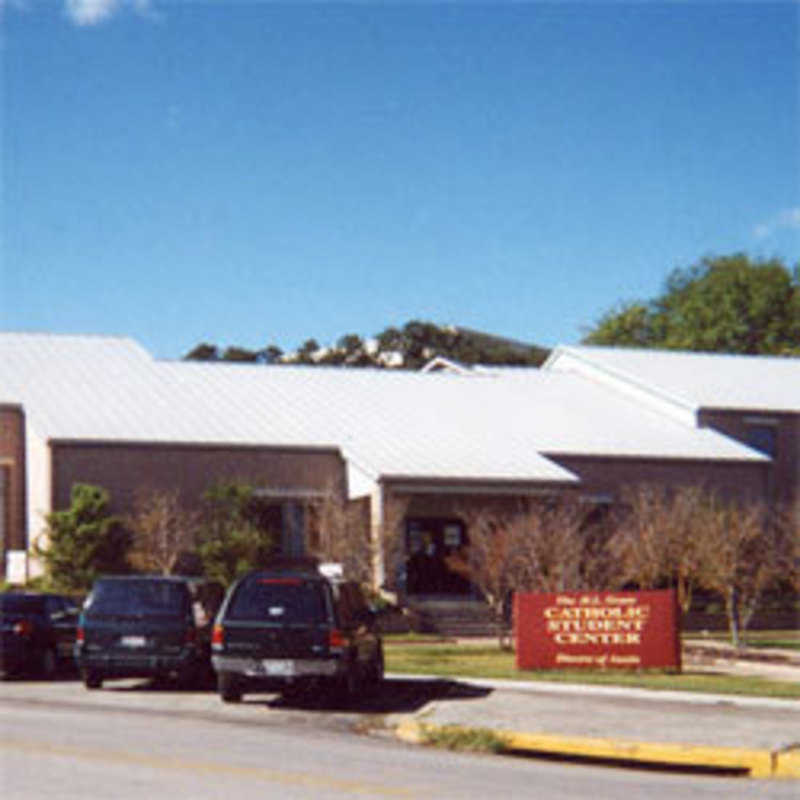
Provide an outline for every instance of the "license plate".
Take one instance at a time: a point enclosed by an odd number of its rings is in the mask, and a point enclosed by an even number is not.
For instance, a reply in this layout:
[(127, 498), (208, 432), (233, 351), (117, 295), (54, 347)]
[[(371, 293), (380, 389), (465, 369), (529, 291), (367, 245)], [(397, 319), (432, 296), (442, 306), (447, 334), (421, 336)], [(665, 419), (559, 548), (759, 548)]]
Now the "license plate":
[(143, 636), (123, 636), (120, 641), (123, 647), (136, 648), (144, 647), (146, 643), (146, 638)]
[(262, 662), (262, 668), (265, 675), (272, 676), (292, 676), (294, 673), (294, 663), (290, 660), (266, 660)]

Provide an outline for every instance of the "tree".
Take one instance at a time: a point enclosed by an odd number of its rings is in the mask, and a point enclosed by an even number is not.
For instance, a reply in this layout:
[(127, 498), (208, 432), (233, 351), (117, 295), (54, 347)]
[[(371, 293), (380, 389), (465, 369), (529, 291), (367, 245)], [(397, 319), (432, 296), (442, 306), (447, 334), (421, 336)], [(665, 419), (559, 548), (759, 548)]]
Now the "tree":
[(371, 584), (373, 561), (373, 551), (368, 522), (355, 506), (351, 505), (330, 485), (326, 488), (323, 499), (312, 501), (308, 504), (307, 511), (310, 521), (306, 546), (309, 553), (322, 561), (332, 562), (341, 564), (346, 577), (365, 585)]
[(780, 572), (787, 583), (795, 592), (800, 593), (800, 499), (792, 505), (777, 508), (774, 512), (774, 521), (777, 532), (777, 542), (779, 553)]
[(480, 591), (489, 606), (496, 630), (500, 647), (505, 647), (508, 630), (507, 613), (507, 602), (522, 582), (523, 566), (521, 556), (520, 526), (514, 524), (514, 520), (497, 514), (488, 508), (476, 511), (469, 510), (460, 514), (467, 522), (469, 533), (469, 544), (460, 551), (449, 556), (446, 561), (449, 568), (471, 581)]
[(704, 586), (716, 592), (724, 599), (732, 645), (740, 647), (742, 633), (747, 627), (764, 591), (782, 577), (776, 526), (772, 524), (765, 507), (759, 503), (743, 507), (730, 503), (721, 503), (712, 497), (712, 505), (699, 541), (701, 577)]
[(376, 336), (374, 341), (364, 341), (359, 335), (352, 333), (341, 336), (333, 347), (321, 348), (314, 338), (307, 339), (296, 352), (285, 355), (275, 344), (256, 351), (233, 345), (221, 353), (216, 346), (208, 344), (197, 345), (185, 358), (190, 360), (254, 362), (264, 364), (296, 364), (419, 369), (438, 355), (467, 365), (478, 364), (526, 366), (540, 366), (550, 353), (545, 349), (490, 334), (452, 326), (440, 326), (427, 321), (411, 320), (401, 328), (388, 327)]
[(74, 484), (71, 491), (69, 508), (52, 512), (46, 516), (46, 542), (37, 542), (36, 553), (43, 561), (48, 582), (58, 591), (80, 593), (87, 592), (98, 575), (106, 573), (123, 573), (128, 571), (127, 552), (130, 545), (130, 537), (123, 527), (120, 518), (110, 513), (110, 495), (104, 488), (85, 484)]
[(245, 348), (234, 346), (227, 347), (222, 356), (222, 361), (242, 363), (257, 363), (259, 360), (259, 352)]
[(227, 586), (243, 573), (267, 561), (274, 552), (276, 531), (270, 529), (260, 517), (260, 505), (250, 486), (236, 483), (223, 483), (209, 489), (204, 496), (203, 516), (197, 532), (198, 544), (197, 550), (203, 565), (206, 576)]
[(584, 338), (584, 343), (746, 354), (800, 354), (800, 265), (793, 272), (779, 259), (753, 260), (740, 253), (731, 256), (709, 257), (686, 269), (676, 269), (667, 278), (662, 295), (648, 302), (628, 303), (607, 313)]
[(575, 590), (601, 590), (611, 587), (613, 564), (606, 547), (607, 535), (603, 522), (594, 518), (596, 509), (569, 497), (555, 497), (541, 501), (522, 502), (516, 509), (505, 513), (487, 508), (462, 511), (461, 516), (468, 521), (469, 543), (463, 551), (448, 558), (448, 566), (468, 579), (478, 587), (489, 605), (498, 631), (499, 643), (503, 646), (507, 629), (507, 604), (512, 594), (517, 591), (552, 592)]
[(641, 590), (660, 588), (666, 585), (675, 587), (680, 607), (688, 612), (694, 590), (699, 584), (702, 574), (700, 541), (709, 522), (710, 500), (700, 487), (688, 486), (669, 490), (662, 485), (643, 485), (623, 488), (621, 505), (616, 514), (616, 528), (609, 545), (621, 565), (623, 581), (634, 583)]
[(134, 513), (128, 517), (127, 523), (133, 534), (133, 541), (130, 557), (131, 563), (136, 569), (168, 575), (174, 572), (182, 556), (194, 550), (197, 530), (199, 526), (199, 513), (187, 510), (182, 506), (178, 491), (164, 491), (142, 490), (136, 494), (134, 502)]
[(283, 356), (283, 352), (281, 348), (274, 344), (269, 344), (261, 351), (260, 351), (258, 360), (262, 363), (269, 364), (279, 364)]
[(314, 338), (309, 338), (302, 345), (297, 352), (296, 357), (296, 362), (303, 364), (315, 364), (314, 355), (321, 349), (318, 343)]
[[(387, 574), (393, 576), (397, 574), (398, 561), (404, 554), (401, 524), (405, 517), (407, 502), (392, 496), (385, 499), (383, 516), (375, 539), (371, 528), (368, 508), (357, 502), (349, 502), (341, 497), (332, 486), (328, 486), (322, 499), (310, 502), (308, 509), (311, 520), (307, 550), (320, 560), (341, 563), (345, 576), (366, 586), (373, 587), (376, 561), (380, 547)], [(390, 578), (388, 588), (396, 588)]]
[(201, 343), (191, 350), (184, 358), (186, 360), (209, 361), (218, 361), (220, 357), (218, 346), (207, 343)]

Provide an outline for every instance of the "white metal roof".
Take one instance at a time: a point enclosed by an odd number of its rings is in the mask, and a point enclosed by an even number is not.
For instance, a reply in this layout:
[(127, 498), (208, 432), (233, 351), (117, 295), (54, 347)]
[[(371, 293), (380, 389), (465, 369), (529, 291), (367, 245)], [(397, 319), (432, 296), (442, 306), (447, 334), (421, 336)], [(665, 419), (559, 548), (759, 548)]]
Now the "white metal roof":
[(133, 341), (117, 338), (0, 333), (0, 402), (22, 404), (34, 432), (44, 439), (269, 445), (336, 448), (362, 472), (373, 477), (394, 476), (494, 481), (569, 482), (577, 480), (571, 473), (540, 455), (511, 419), (493, 420), (491, 413), (473, 417), (474, 406), (465, 402), (462, 388), (415, 373), (378, 370), (155, 361)]
[(628, 348), (561, 346), (552, 353), (544, 368), (554, 370), (580, 368), (580, 364), (589, 365), (602, 371), (610, 381), (619, 381), (645, 389), (655, 396), (693, 410), (700, 408), (755, 410), (778, 412), (800, 412), (800, 358), (717, 354)]
[(547, 454), (601, 455), (658, 458), (764, 460), (761, 455), (719, 434), (675, 421), (583, 376), (530, 369), (493, 370), (465, 375), (370, 369), (156, 361), (132, 340), (119, 338), (0, 333), (0, 402), (22, 403), (33, 430), (44, 439), (57, 439), (238, 444), (337, 448), (357, 471), (371, 478), (394, 477), (488, 481), (571, 482), (578, 478), (547, 458)]

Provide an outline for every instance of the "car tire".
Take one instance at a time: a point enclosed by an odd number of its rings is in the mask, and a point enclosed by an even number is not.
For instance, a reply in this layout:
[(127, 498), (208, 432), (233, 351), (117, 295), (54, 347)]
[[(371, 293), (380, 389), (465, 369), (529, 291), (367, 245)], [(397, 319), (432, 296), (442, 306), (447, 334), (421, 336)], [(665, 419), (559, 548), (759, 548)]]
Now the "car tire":
[(201, 684), (200, 669), (198, 664), (190, 664), (183, 668), (178, 674), (176, 680), (178, 688), (186, 690), (198, 688)]
[(241, 701), (243, 693), (241, 685), (235, 676), (229, 673), (220, 673), (218, 676), (218, 689), (219, 695), (223, 702), (230, 703), (237, 703)]
[(103, 681), (103, 677), (101, 673), (95, 670), (86, 669), (83, 673), (83, 680), (84, 686), (88, 689), (98, 689), (102, 687)]
[(380, 648), (372, 662), (370, 669), (370, 684), (372, 689), (379, 688), (383, 681), (384, 677), (384, 657), (382, 648)]
[(339, 684), (340, 691), (346, 700), (351, 700), (357, 697), (363, 687), (363, 683), (361, 669), (357, 661), (353, 661), (348, 667), (346, 672), (341, 678)]
[(47, 647), (41, 654), (38, 667), (38, 673), (41, 678), (46, 679), (51, 679), (55, 676), (58, 666), (56, 652), (52, 647)]

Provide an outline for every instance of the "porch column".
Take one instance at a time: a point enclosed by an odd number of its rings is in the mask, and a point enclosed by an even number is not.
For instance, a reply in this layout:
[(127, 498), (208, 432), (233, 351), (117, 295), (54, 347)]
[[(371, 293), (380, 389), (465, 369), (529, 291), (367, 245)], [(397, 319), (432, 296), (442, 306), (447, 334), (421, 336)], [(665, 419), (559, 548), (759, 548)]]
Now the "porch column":
[(288, 500), (281, 504), (282, 518), (282, 538), (281, 547), (284, 555), (293, 558), (305, 556), (304, 511), (302, 504), (292, 500)]
[(378, 591), (385, 581), (385, 563), (383, 549), (383, 515), (384, 509), (383, 488), (380, 483), (376, 483), (370, 495), (370, 539), (372, 547), (372, 565), (373, 589)]

